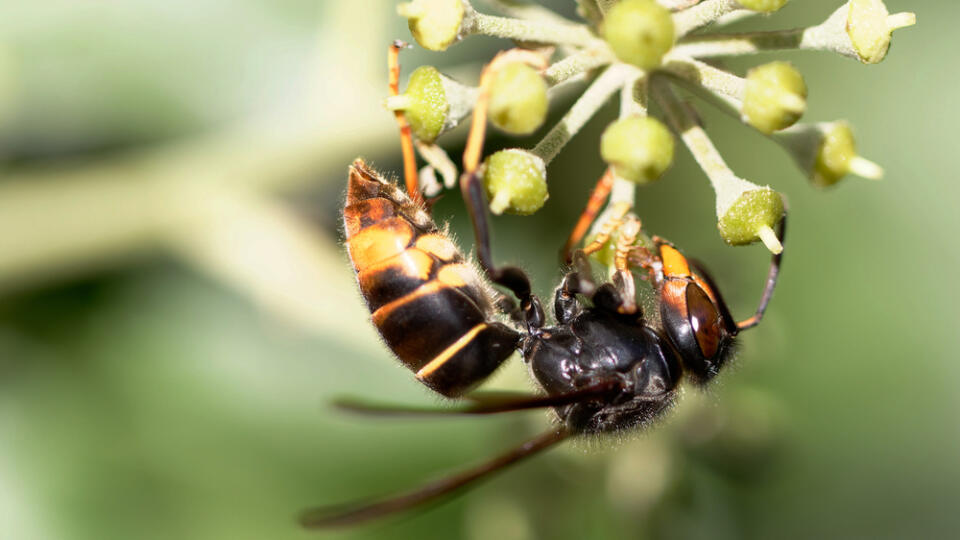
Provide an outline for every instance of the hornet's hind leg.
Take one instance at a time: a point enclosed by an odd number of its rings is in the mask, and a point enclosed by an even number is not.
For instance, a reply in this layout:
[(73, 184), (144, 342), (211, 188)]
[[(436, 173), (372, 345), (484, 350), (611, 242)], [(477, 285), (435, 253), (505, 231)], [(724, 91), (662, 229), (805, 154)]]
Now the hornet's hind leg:
[(520, 309), (529, 331), (536, 331), (544, 325), (544, 314), (539, 301), (532, 293), (529, 279), (521, 268), (510, 266), (497, 267), (493, 262), (486, 202), (483, 187), (479, 181), (478, 170), (485, 135), (486, 115), (491, 84), (497, 71), (503, 66), (513, 62), (525, 62), (539, 69), (545, 68), (546, 62), (543, 56), (532, 51), (514, 49), (499, 54), (485, 67), (481, 76), (479, 96), (475, 108), (469, 136), (464, 154), (463, 171), (460, 181), (460, 185), (464, 200), (470, 215), (475, 237), (478, 261), (487, 276), (492, 282), (510, 290), (520, 302)]

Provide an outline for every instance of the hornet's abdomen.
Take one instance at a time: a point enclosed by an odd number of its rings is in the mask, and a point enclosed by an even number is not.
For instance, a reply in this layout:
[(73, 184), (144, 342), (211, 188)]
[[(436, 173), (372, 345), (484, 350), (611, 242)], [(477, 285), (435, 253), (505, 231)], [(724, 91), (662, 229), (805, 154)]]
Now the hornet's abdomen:
[(484, 379), (513, 353), (520, 337), (514, 330), (490, 319), (491, 303), (472, 265), (466, 262), (453, 242), (438, 229), (425, 210), (410, 200), (404, 192), (382, 178), (358, 158), (350, 168), (346, 205), (343, 212), (347, 246), (362, 294), (372, 314), (372, 321), (391, 350), (424, 384), (444, 395), (456, 397)]

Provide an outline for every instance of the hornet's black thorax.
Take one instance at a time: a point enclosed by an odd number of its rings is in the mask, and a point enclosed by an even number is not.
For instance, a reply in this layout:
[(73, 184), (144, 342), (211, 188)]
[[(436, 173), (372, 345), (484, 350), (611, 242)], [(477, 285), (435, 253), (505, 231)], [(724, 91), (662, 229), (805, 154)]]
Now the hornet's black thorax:
[(620, 390), (606, 400), (585, 401), (557, 407), (557, 413), (567, 426), (577, 432), (608, 432), (633, 427), (648, 422), (656, 417), (672, 403), (681, 372), (681, 366), (676, 352), (666, 339), (636, 315), (626, 316), (593, 307), (584, 310), (566, 323), (530, 334), (523, 343), (523, 355), (533, 376), (549, 395), (560, 395), (569, 393), (602, 380), (616, 379), (620, 382)]

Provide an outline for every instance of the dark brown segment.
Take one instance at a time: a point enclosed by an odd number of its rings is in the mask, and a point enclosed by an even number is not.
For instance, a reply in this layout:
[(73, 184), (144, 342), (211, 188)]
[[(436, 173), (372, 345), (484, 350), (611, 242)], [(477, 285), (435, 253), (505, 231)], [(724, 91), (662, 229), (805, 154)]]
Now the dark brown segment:
[(687, 368), (696, 371), (698, 367), (702, 366), (703, 358), (697, 343), (689, 320), (686, 291), (691, 282), (684, 278), (668, 278), (663, 284), (661, 291), (661, 300), (660, 309), (663, 328), (681, 354)]
[(438, 263), (429, 255), (415, 248), (408, 248), (404, 252), (359, 272), (357, 276), (361, 291), (371, 312), (414, 291), (425, 283), (430, 280)]
[(516, 349), (520, 336), (517, 332), (500, 323), (489, 323), (468, 341), (451, 354), (442, 364), (437, 366), (428, 373), (418, 374), (422, 382), (437, 392), (450, 397), (460, 396), (492, 374)]
[(715, 305), (703, 290), (694, 284), (687, 286), (686, 299), (688, 315), (693, 332), (700, 350), (704, 358), (711, 359), (718, 353), (721, 337), (720, 316)]
[(436, 232), (436, 226), (429, 214), (422, 206), (411, 201), (404, 191), (385, 179), (375, 171), (368, 167), (361, 159), (357, 159), (350, 168), (348, 181), (347, 198), (344, 207), (349, 207), (363, 201), (380, 198), (393, 202), (396, 206), (397, 214), (403, 216), (422, 233)]
[(358, 202), (345, 207), (343, 212), (346, 237), (349, 239), (370, 226), (393, 217), (402, 215), (395, 203), (384, 198), (375, 198)]
[(484, 312), (462, 291), (444, 285), (436, 281), (431, 281), (410, 294), (380, 308), (373, 313), (372, 319), (389, 347), (410, 369), (417, 371), (471, 329), (485, 320)]
[(348, 250), (356, 270), (361, 271), (385, 260), (400, 254), (410, 246), (415, 236), (414, 228), (407, 220), (401, 217), (393, 217), (366, 228), (347, 240)]
[(362, 159), (356, 159), (350, 168), (349, 173), (346, 207), (365, 200), (376, 198), (381, 196), (381, 190), (386, 184), (381, 180), (379, 176), (366, 165)]
[(718, 296), (713, 289), (709, 283), (700, 276), (696, 274), (693, 274), (693, 279), (699, 287), (710, 299), (714, 304), (719, 304)]
[(356, 159), (350, 169), (346, 206), (365, 200), (381, 197), (392, 201), (403, 207), (415, 209), (420, 207), (411, 201), (404, 191), (365, 164), (362, 159)]

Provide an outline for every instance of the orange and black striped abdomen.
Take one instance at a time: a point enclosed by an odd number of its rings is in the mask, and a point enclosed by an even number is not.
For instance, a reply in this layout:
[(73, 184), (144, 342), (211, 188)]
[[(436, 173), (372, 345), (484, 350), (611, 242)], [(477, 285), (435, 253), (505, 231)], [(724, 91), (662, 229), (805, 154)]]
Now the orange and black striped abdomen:
[(386, 343), (401, 361), (417, 374), (417, 378), (435, 391), (448, 396), (458, 396), (485, 378), (513, 353), (520, 337), (516, 331), (490, 319), (490, 302), (472, 266), (465, 261), (452, 241), (438, 229), (425, 210), (415, 204), (398, 188), (384, 180), (361, 160), (356, 160), (350, 169), (344, 219), (347, 245), (361, 291), (372, 314), (372, 320)]

